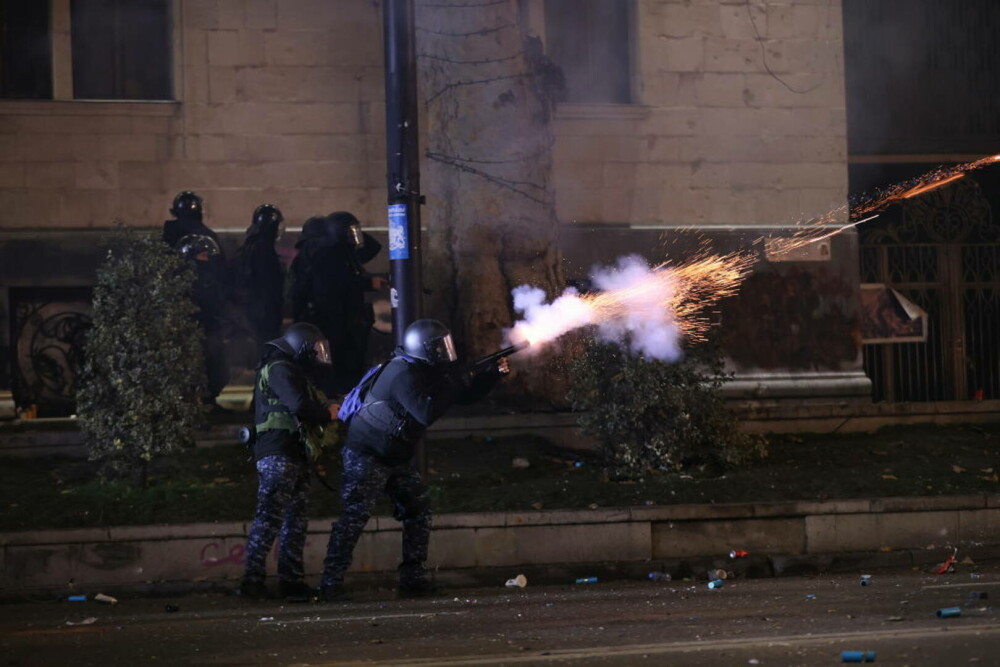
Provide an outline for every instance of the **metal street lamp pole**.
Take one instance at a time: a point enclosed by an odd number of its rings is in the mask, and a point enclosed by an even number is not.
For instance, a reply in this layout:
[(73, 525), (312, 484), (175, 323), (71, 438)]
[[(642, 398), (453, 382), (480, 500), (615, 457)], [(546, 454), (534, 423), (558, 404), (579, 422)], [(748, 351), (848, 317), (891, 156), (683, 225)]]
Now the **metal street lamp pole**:
[(414, 0), (384, 0), (383, 9), (385, 64), (386, 130), (390, 280), (390, 294), (393, 328), (396, 344), (401, 344), (405, 328), (422, 315), (422, 292), (420, 244), (420, 205), (422, 201), (419, 182), (418, 109), (414, 9)]

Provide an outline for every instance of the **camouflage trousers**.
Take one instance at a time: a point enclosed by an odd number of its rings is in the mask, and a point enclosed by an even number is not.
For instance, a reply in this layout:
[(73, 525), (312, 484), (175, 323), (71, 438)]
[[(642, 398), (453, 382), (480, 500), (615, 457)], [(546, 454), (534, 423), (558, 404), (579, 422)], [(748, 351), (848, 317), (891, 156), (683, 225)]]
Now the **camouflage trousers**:
[(255, 515), (250, 529), (245, 551), (245, 568), (244, 582), (263, 582), (265, 578), (265, 562), (267, 554), (277, 536), (279, 540), (277, 567), (279, 577), (282, 582), (301, 582), (304, 576), (303, 554), (307, 523), (307, 495), (309, 476), (306, 464), (283, 455), (272, 455), (260, 459), (256, 465), (259, 475), (259, 483)]
[(352, 561), (353, 551), (380, 495), (385, 493), (394, 503), (393, 517), (402, 523), (402, 562), (399, 567), (400, 581), (405, 584), (423, 580), (426, 576), (424, 566), (427, 556), (431, 525), (431, 515), (427, 490), (418, 473), (408, 465), (386, 466), (370, 455), (344, 448), (342, 454), (344, 469), (341, 491), (343, 514), (333, 525), (325, 560), (321, 586), (340, 586)]

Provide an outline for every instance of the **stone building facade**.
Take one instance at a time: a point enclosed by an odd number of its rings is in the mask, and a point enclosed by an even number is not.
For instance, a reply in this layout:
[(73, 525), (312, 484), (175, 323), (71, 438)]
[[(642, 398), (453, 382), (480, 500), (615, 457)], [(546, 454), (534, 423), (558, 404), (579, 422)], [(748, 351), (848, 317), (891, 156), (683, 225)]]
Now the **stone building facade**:
[[(0, 99), (0, 316), (1, 390), (13, 382), (27, 315), (51, 300), (85, 301), (75, 290), (92, 284), (102, 232), (117, 218), (139, 227), (159, 227), (177, 190), (194, 189), (206, 199), (207, 223), (235, 244), (257, 204), (270, 201), (283, 209), (291, 231), (311, 214), (348, 209), (376, 230), (385, 224), (384, 102), (380, 6), (371, 0), (161, 0), (170, 55), (163, 59), (171, 86), (165, 100), (80, 100), (80, 87), (93, 85), (77, 70), (85, 37), (69, 0), (50, 0), (51, 99)], [(795, 223), (845, 205), (848, 180), (841, 0), (610, 0), (618, 33), (601, 34), (600, 0), (574, 0), (576, 7), (596, 6), (585, 27), (617, 52), (600, 78), (613, 84), (611, 95), (571, 89), (554, 114), (554, 185), (568, 271), (573, 274), (627, 252), (652, 252), (666, 235), (684, 237), (692, 227), (732, 249), (764, 235), (792, 233)], [(760, 262), (758, 286), (732, 314), (737, 318), (768, 307), (775, 321), (767, 344), (747, 342), (745, 322), (731, 355), (743, 389), (756, 396), (866, 396), (857, 337), (857, 245), (852, 232), (836, 237), (823, 254), (786, 262)], [(540, 37), (555, 63), (569, 70), (579, 63), (559, 61), (553, 42), (562, 21), (582, 21), (559, 13), (556, 0), (521, 0), (526, 29)], [(808, 328), (817, 338), (804, 343), (797, 330), (815, 320), (834, 324)], [(774, 308), (809, 308), (789, 319)], [(603, 52), (592, 44), (587, 57), (599, 60)], [(423, 183), (433, 206), (434, 183)], [(485, 0), (441, 0), (465, 5)]]

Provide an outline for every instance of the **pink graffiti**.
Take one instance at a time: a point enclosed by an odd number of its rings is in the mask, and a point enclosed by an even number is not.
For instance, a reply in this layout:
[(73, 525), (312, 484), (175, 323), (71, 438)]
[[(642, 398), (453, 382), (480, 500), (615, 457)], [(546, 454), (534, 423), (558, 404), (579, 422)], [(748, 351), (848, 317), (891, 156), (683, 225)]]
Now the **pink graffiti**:
[[(245, 564), (245, 548), (244, 544), (236, 544), (231, 547), (227, 556), (219, 558), (209, 554), (218, 551), (222, 548), (219, 542), (214, 541), (205, 544), (200, 551), (200, 561), (202, 566), (208, 567), (212, 567), (229, 563), (240, 565)], [(279, 544), (276, 541), (271, 548), (271, 558), (277, 560)], [(312, 544), (310, 540), (306, 540), (303, 547), (308, 548)]]
[(202, 566), (211, 567), (228, 563), (233, 563), (239, 565), (244, 564), (244, 556), (245, 548), (243, 544), (236, 544), (229, 549), (228, 556), (221, 558), (207, 555), (210, 549), (217, 552), (220, 548), (219, 542), (209, 542), (201, 550), (200, 555), (200, 559)]

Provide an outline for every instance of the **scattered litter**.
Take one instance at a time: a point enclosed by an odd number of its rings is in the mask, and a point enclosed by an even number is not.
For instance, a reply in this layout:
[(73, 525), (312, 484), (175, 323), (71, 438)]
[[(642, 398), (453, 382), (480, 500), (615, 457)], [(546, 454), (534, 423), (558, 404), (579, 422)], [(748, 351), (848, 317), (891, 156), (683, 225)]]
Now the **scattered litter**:
[(263, 621), (273, 621), (275, 617), (271, 616), (264, 616), (266, 617), (262, 617), (258, 620)]
[(94, 595), (93, 600), (99, 602), (106, 604), (113, 605), (117, 604), (118, 600), (113, 597), (101, 593)]
[(659, 571), (648, 572), (648, 577), (651, 581), (658, 582), (668, 582), (672, 580), (672, 577), (670, 573), (663, 572)]
[(169, 613), (179, 612), (179, 607), (175, 605), (171, 604), (167, 604), (166, 606), (165, 604), (164, 610)]
[(812, 600), (816, 599), (816, 595), (811, 593), (805, 595), (806, 599), (811, 600)]
[(95, 617), (88, 617), (78, 622), (70, 621), (66, 621), (66, 625), (72, 626), (76, 626), (89, 625), (95, 623), (98, 619)]
[(577, 578), (575, 581), (576, 584), (583, 584), (598, 583), (598, 577), (594, 576), (590, 576), (592, 577), (587, 577)]
[(518, 469), (525, 469), (530, 467), (530, 462), (528, 459), (521, 457), (516, 457), (512, 459), (512, 464), (513, 468)]
[(544, 506), (542, 502), (536, 502), (531, 505), (533, 509), (537, 510), (541, 510)]
[(892, 622), (900, 622), (905, 620), (906, 619), (902, 616), (892, 616), (887, 619), (887, 621)]
[(982, 578), (983, 575), (980, 573), (970, 573), (970, 578), (974, 579), (978, 579)]
[(948, 618), (961, 616), (961, 609), (962, 608), (958, 607), (939, 608), (936, 612), (937, 617), (942, 618)]
[(589, 509), (594, 510), (598, 509), (599, 506), (595, 503), (592, 503), (588, 505), (588, 507)]
[(573, 461), (573, 466), (577, 468), (583, 467), (586, 464), (582, 461)]
[(554, 606), (554, 603), (552, 602), (549, 602), (545, 603), (546, 608), (547, 607), (551, 607)]
[(861, 574), (860, 585), (863, 586), (867, 586), (871, 585), (872, 581), (872, 575), (868, 574)]
[(876, 651), (841, 651), (841, 658), (842, 662), (875, 662), (876, 658)]
[(708, 578), (711, 580), (725, 580), (728, 578), (728, 574), (726, 570), (720, 569), (717, 569), (708, 571)]
[(522, 588), (526, 587), (527, 583), (527, 580), (524, 574), (520, 574), (515, 577), (507, 580), (505, 584), (506, 587), (511, 588), (515, 587)]
[(646, 500), (644, 503), (645, 506), (652, 506), (656, 505), (655, 501), (650, 500)]
[(747, 557), (749, 554), (749, 552), (745, 550), (734, 549), (729, 552), (730, 559), (739, 559)]
[(71, 595), (66, 597), (66, 601), (73, 602), (83, 602), (88, 600), (88, 595)]
[(752, 658), (748, 660), (748, 664), (755, 665), (761, 664), (759, 660), (755, 658)]
[(380, 639), (373, 639), (368, 643), (373, 644), (383, 644), (384, 642), (384, 640)]
[(710, 589), (721, 589), (724, 585), (724, 581), (718, 579), (714, 579), (708, 583), (707, 587)]
[(945, 561), (934, 570), (934, 573), (940, 575), (945, 574), (950, 572), (954, 572), (954, 566), (957, 560), (957, 548), (954, 553), (948, 557)]
[(971, 557), (967, 556), (959, 563), (962, 565), (973, 566), (976, 564), (975, 563)]
[(972, 592), (968, 595), (970, 599), (988, 599), (988, 592)]

